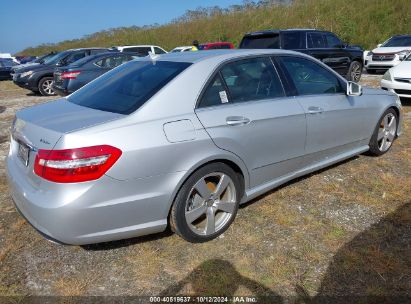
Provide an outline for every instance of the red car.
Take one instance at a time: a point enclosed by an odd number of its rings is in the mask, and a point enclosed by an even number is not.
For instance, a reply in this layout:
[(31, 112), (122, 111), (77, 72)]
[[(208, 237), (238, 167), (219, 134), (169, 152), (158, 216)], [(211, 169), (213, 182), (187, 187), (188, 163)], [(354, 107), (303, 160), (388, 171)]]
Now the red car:
[(199, 46), (199, 50), (204, 50), (223, 49), (234, 49), (234, 44), (230, 42), (215, 42), (211, 43), (207, 43), (201, 44)]

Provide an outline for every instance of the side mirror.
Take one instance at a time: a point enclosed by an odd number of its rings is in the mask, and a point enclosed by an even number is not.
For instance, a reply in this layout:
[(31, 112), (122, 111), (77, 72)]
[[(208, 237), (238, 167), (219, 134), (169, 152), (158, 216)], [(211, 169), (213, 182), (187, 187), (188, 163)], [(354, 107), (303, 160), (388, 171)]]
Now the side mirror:
[(361, 96), (362, 94), (362, 86), (357, 83), (349, 81), (347, 84), (347, 90), (346, 92), (347, 96)]
[(381, 44), (377, 44), (377, 48), (381, 47), (383, 45)]

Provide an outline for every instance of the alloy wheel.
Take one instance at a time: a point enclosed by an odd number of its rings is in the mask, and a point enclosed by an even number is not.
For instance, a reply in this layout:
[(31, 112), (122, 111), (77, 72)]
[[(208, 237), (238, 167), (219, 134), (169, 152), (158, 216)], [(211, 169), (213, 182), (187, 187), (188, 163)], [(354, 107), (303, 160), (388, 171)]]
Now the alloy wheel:
[(213, 234), (224, 228), (236, 211), (236, 191), (234, 182), (228, 175), (220, 172), (215, 172), (207, 175), (198, 180), (191, 190), (186, 201), (185, 218), (190, 229), (196, 234), (208, 236)]
[(351, 74), (351, 80), (358, 82), (360, 80), (361, 76), (361, 65), (359, 63), (355, 63), (352, 67)]
[(42, 88), (44, 92), (48, 95), (52, 95), (54, 94), (54, 90), (52, 88), (53, 80), (45, 80), (42, 84)]
[(383, 118), (381, 121), (377, 137), (378, 147), (381, 152), (384, 152), (388, 150), (391, 146), (395, 137), (395, 135), (397, 127), (397, 123), (395, 115), (392, 113), (387, 113)]

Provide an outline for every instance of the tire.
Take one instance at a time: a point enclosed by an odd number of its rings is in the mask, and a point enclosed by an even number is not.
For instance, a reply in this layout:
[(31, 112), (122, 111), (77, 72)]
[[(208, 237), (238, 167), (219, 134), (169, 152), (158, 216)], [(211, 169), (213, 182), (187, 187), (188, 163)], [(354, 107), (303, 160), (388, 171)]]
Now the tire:
[[(227, 165), (223, 163), (212, 163), (201, 168), (194, 172), (185, 182), (179, 191), (173, 204), (170, 215), (170, 225), (172, 230), (181, 237), (187, 241), (194, 243), (199, 243), (211, 240), (222, 234), (233, 222), (237, 212), (241, 194), (244, 189), (240, 189), (242, 184), (239, 177), (236, 172)], [(222, 186), (220, 190), (218, 186)]]
[(368, 69), (366, 70), (368, 74), (375, 74), (376, 72), (376, 70), (372, 69)]
[(375, 128), (374, 132), (370, 140), (369, 147), (369, 154), (375, 156), (379, 156), (385, 154), (391, 147), (395, 139), (398, 125), (398, 118), (397, 114), (394, 109), (390, 108), (391, 109), (386, 110), (380, 119), (378, 123)]
[(44, 78), (40, 79), (38, 86), (39, 92), (44, 96), (52, 96), (56, 95), (52, 88), (53, 78), (54, 77), (42, 77)]
[(347, 76), (347, 80), (355, 82), (359, 82), (361, 78), (362, 72), (363, 67), (361, 63), (357, 61), (352, 61), (354, 62), (351, 62)]

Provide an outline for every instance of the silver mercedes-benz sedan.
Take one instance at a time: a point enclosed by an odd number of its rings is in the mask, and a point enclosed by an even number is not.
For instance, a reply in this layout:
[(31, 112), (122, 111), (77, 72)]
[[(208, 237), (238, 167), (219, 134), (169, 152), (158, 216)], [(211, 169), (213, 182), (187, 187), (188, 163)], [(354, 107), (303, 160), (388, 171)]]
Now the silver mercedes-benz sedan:
[(13, 124), (10, 152), (7, 158), (7, 172), (12, 197), (18, 210), (40, 233), (52, 240), (68, 244), (86, 244), (133, 237), (163, 231), (168, 226), (187, 241), (200, 242), (211, 240), (225, 231), (234, 220), (238, 206), (289, 180), (367, 151), (376, 156), (388, 151), (396, 137), (400, 134), (401, 104), (397, 96), (384, 90), (362, 88), (357, 84), (348, 82), (321, 62), (300, 53), (276, 50), (238, 50), (177, 53), (141, 58), (125, 64), (105, 74), (68, 97), (19, 111)]

